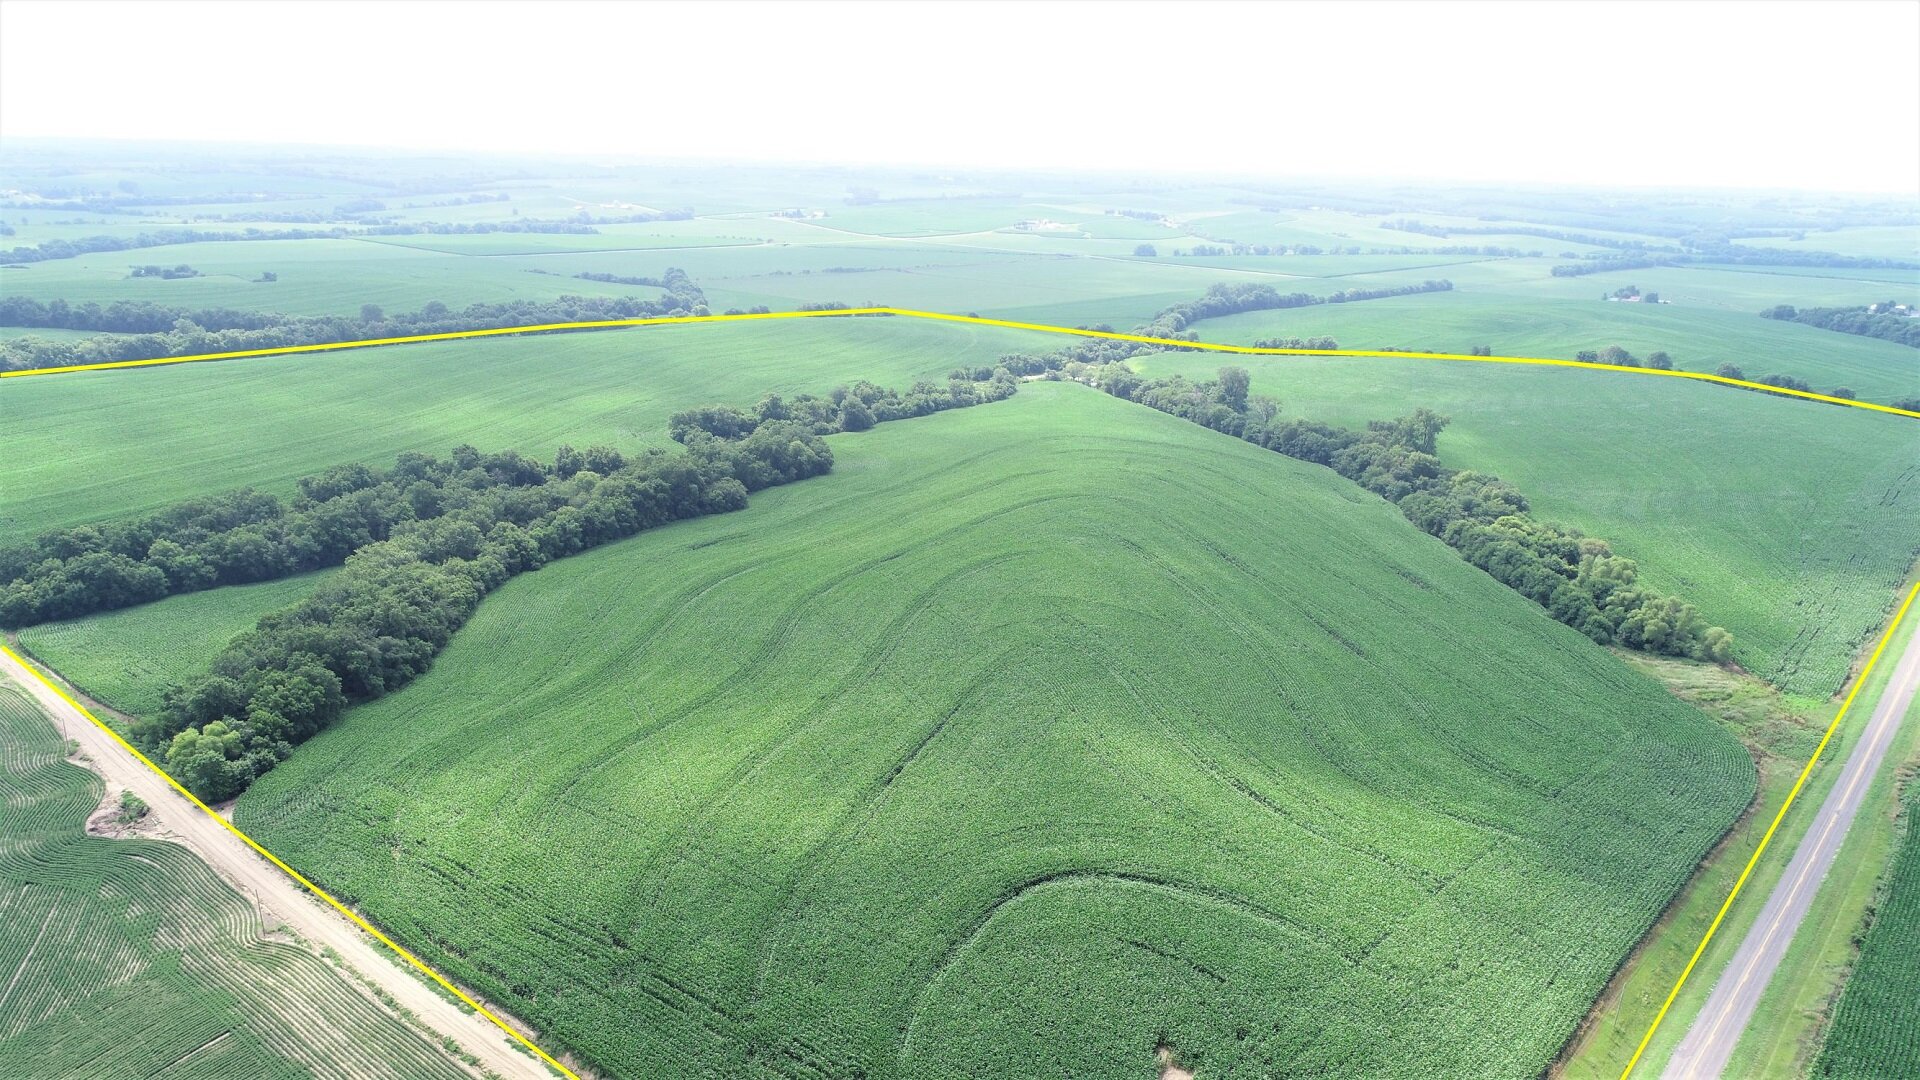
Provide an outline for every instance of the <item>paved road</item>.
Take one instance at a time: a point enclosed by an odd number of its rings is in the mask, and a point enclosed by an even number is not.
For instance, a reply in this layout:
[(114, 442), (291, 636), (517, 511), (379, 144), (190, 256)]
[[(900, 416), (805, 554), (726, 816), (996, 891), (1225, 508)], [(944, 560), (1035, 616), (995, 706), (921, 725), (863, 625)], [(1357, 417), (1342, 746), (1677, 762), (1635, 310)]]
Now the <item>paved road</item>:
[(397, 967), (401, 961), (337, 913), (322, 904), (190, 802), (80, 712), (49, 689), (14, 657), (0, 652), (0, 675), (17, 683), (47, 712), (65, 737), (78, 741), (89, 765), (107, 781), (109, 797), (118, 789), (130, 789), (149, 805), (154, 832), (142, 834), (179, 843), (193, 851), (260, 909), (264, 926), (292, 926), (315, 950), (328, 945), (358, 972), (374, 981), (435, 1031), (453, 1039), (501, 1076), (550, 1079), (553, 1074), (529, 1055), (512, 1048), (503, 1032), (479, 1015), (463, 1012), (417, 977)]
[(1762, 995), (1835, 858), (1891, 740), (1920, 687), (1920, 635), (1915, 635), (1902, 655), (1870, 721), (1846, 759), (1841, 774), (1755, 922), (1668, 1064), (1665, 1080), (1710, 1080), (1721, 1076)]

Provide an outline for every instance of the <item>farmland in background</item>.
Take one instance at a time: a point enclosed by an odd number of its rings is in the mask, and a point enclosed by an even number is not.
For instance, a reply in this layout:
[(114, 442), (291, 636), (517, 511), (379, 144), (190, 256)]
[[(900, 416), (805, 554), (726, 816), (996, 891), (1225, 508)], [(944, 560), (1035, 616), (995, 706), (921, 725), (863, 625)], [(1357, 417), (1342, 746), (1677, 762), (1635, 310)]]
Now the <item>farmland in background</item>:
[(1074, 386), (1038, 383), (1008, 402), (835, 438), (832, 476), (758, 494), (748, 511), (664, 529), (550, 566), (502, 587), (418, 683), (345, 717), (240, 800), (238, 823), (611, 1075), (642, 1075), (663, 1059), (726, 1075), (1017, 1076), (1150, 1068), (1159, 1041), (1210, 1077), (1402, 1067), (1432, 1075), (1530, 1074), (1548, 1061), (1619, 960), (1752, 791), (1753, 768), (1735, 739), (1332, 474)]
[(1029, 332), (878, 318), (660, 327), (621, 332), (424, 344), (320, 356), (10, 380), (6, 387), (11, 425), (8, 441), (16, 449), (0, 543), (52, 528), (148, 511), (185, 497), (249, 485), (289, 495), (297, 477), (351, 460), (386, 466), (403, 450), (442, 455), (465, 441), (486, 452), (510, 448), (548, 459), (557, 445), (667, 445), (667, 420), (673, 411), (710, 403), (750, 403), (765, 393), (821, 392), (863, 378), (901, 388), (922, 377), (941, 380), (956, 366), (991, 365), (1000, 354), (1032, 347), (1037, 336)]
[[(837, 439), (832, 477), (757, 495), (746, 513), (676, 527), (530, 573), (491, 598), (420, 685), (350, 714), (239, 808), (407, 940), (623, 1075), (687, 1066), (729, 1076), (865, 1069), (872, 1075), (1150, 1074), (1159, 1042), (1206, 1080), (1284, 1067), (1364, 1072), (1370, 1052), (1429, 1076), (1538, 1070), (1751, 780), (1723, 736), (1337, 478), (1076, 389), (1043, 384), (1002, 405)], [(1915, 301), (1920, 274), (1900, 267), (1692, 263), (1563, 276), (1554, 267), (1729, 233), (1733, 252), (1920, 258), (1910, 203), (1582, 193), (1328, 189), (1000, 175), (301, 159), (210, 168), (154, 157), (116, 168), (55, 148), (0, 161), (0, 189), (94, 192), (87, 204), (0, 206), (0, 249), (185, 228), (238, 232), (428, 224), (438, 232), (178, 243), (0, 266), (0, 297), (339, 316), (559, 297), (655, 297), (656, 287), (577, 275), (653, 278), (683, 267), (718, 311), (841, 301), (1127, 330), (1223, 281), (1317, 294), (1449, 278), (1453, 292), (1248, 314), (1194, 324), (1207, 341), (1330, 335), (1343, 345), (1562, 356), (1615, 344), (1701, 371), (1725, 362), (1883, 401), (1920, 394), (1920, 351), (1757, 315), (1761, 309)], [(1513, 480), (1537, 512), (1610, 539), (1651, 584), (1733, 630), (1741, 663), (1807, 699), (1828, 693), (1915, 554), (1920, 423), (1664, 380), (1403, 360), (1269, 360), (1180, 353), (1135, 361), (1150, 376), (1244, 363), (1286, 414), (1355, 425), (1425, 405), (1452, 416), (1439, 456)], [(300, 474), (407, 451), (661, 445), (673, 410), (871, 379), (897, 387), (1066, 339), (895, 319), (838, 319), (471, 342), (7, 383), (1, 543), (250, 483), (286, 496)], [(8, 1037), (12, 1000), (0, 994), (0, 1075), (21, 1061), (154, 1072), (150, 1058), (237, 1008), (255, 1020), (175, 1067), (183, 1075), (305, 1075), (283, 1029), (314, 1021), (292, 998), (260, 998), (163, 955), (129, 984), (114, 965), (71, 968), (62, 1010)], [(312, 591), (310, 578), (211, 591), (23, 633), (23, 643), (90, 692), (137, 714), (257, 618)], [(188, 869), (80, 857), (33, 867), (0, 918), (0, 979), (33, 947), (33, 912), (123, 887), (176, 888)], [(39, 823), (17, 836), (9, 815), (0, 850), (42, 852)], [(132, 277), (134, 266), (183, 264), (193, 277)], [(0, 339), (85, 334), (0, 325)], [(1603, 300), (1630, 285), (1668, 304)], [(593, 231), (520, 231), (539, 222), (578, 221)], [(220, 899), (184, 902), (226, 927)], [(1450, 236), (1387, 227), (1412, 217)]]
[(1440, 457), (1451, 466), (1493, 472), (1528, 494), (1537, 516), (1576, 526), (1637, 561), (1650, 586), (1684, 596), (1735, 636), (1735, 654), (1742, 664), (1786, 689), (1824, 697), (1836, 689), (1861, 639), (1879, 624), (1896, 586), (1919, 553), (1920, 422), (1684, 382), (1620, 374), (1382, 359), (1224, 357), (1185, 352), (1141, 358), (1132, 365), (1148, 374), (1210, 378), (1223, 361), (1245, 365), (1252, 373), (1252, 393), (1278, 397), (1284, 413), (1354, 426), (1424, 406), (1454, 418), (1440, 440)]
[(441, 1050), (353, 986), (346, 975), (303, 947), (277, 937), (264, 937), (256, 909), (183, 846), (146, 839), (108, 839), (87, 834), (85, 825), (105, 794), (98, 775), (65, 759), (66, 747), (52, 723), (23, 694), (0, 686), (0, 795), (7, 809), (0, 864), (0, 970), (10, 974), (0, 989), (0, 1076), (172, 1077), (206, 1079), (402, 1076), (453, 1080), (471, 1075)]

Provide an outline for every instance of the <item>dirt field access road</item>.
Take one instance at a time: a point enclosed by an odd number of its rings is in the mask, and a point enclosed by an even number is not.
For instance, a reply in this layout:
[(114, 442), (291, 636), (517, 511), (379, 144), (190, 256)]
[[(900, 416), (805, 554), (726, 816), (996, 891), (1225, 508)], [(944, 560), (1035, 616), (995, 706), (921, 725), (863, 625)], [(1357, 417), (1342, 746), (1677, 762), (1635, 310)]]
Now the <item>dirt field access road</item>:
[(0, 653), (0, 673), (24, 689), (51, 718), (65, 737), (78, 742), (89, 766), (102, 775), (109, 787), (130, 789), (149, 805), (154, 837), (187, 846), (261, 910), (264, 927), (286, 924), (315, 948), (330, 947), (348, 964), (382, 988), (429, 1027), (480, 1058), (483, 1065), (505, 1077), (552, 1078), (545, 1065), (508, 1043), (508, 1035), (482, 1016), (464, 1011), (412, 973), (398, 967), (403, 961), (315, 897), (250, 848), (222, 824), (181, 796), (162, 778), (67, 701), (48, 688), (31, 670), (7, 653)]

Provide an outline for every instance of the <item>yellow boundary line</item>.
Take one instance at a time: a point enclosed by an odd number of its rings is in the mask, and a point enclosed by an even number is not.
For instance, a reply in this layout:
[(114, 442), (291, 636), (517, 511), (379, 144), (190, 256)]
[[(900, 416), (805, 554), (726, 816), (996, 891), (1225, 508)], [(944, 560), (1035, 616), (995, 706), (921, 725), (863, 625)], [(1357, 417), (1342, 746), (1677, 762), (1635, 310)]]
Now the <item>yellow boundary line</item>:
[[(217, 360), (275, 356), (379, 346), (561, 331), (751, 320), (886, 315), (990, 326), (1233, 354), (1392, 358), (1536, 365), (1681, 378), (1743, 388), (1919, 419), (1920, 412), (1704, 373), (1643, 368), (1564, 359), (1399, 351), (1270, 348), (1182, 340), (888, 307), (568, 322), (418, 335), (2, 372), (0, 378), (159, 366)], [(577, 1080), (578, 1076), (405, 949), (212, 810), (158, 766), (6, 646), (0, 646), (42, 682), (239, 839), (500, 1028), (556, 1069)], [(1920, 590), (1919, 584), (1909, 593), (1769, 827), (1620, 1077), (1630, 1075), (1826, 747)]]
[(348, 907), (306, 878), (247, 834), (222, 817), (126, 740), (111, 727), (96, 717), (63, 689), (40, 672), (30, 661), (4, 644), (0, 644), (0, 651), (15, 660), (39, 682), (69, 704), (208, 816), (315, 896), (319, 898), (495, 1025), (546, 1063), (574, 1080), (581, 1080), (576, 1074), (495, 1014)]
[(1920, 412), (1869, 402), (1783, 388), (1706, 373), (1655, 369), (1553, 358), (1477, 355), (1406, 351), (1268, 348), (1155, 337), (889, 307), (646, 318), (554, 323), (304, 345), (0, 372), (1, 378), (158, 366), (217, 360), (276, 356), (391, 345), (548, 332), (753, 320), (886, 315), (1007, 328), (1242, 355), (1261, 355), (1395, 358), (1546, 366), (1669, 377), (1725, 385), (1919, 419)]
[(1850, 709), (1857, 695), (1872, 673), (1880, 657), (1897, 632), (1920, 590), (1920, 583), (1916, 583), (1901, 604), (1813, 753), (1730, 891), (1621, 1074), (1621, 1080), (1627, 1080), (1644, 1053), (1673, 1003), (1769, 844), (1784, 817), (1792, 806), (1826, 747)]

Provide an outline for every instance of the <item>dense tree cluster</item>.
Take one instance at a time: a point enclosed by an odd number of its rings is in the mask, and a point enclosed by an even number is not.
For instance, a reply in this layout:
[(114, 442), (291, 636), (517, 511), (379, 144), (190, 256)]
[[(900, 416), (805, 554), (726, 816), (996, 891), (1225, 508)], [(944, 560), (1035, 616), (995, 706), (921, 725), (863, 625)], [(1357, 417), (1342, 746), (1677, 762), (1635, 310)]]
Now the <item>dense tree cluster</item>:
[[(168, 693), (166, 708), (135, 730), (145, 747), (165, 751), (168, 769), (204, 799), (230, 798), (337, 717), (349, 702), (378, 698), (422, 673), (487, 592), (521, 571), (675, 520), (743, 508), (748, 490), (828, 472), (833, 458), (824, 442), (792, 425), (770, 425), (750, 438), (679, 454), (654, 452), (628, 462), (612, 451), (560, 452), (552, 466), (512, 456), (492, 472), (465, 447), (450, 462), (416, 456), (383, 477), (365, 469), (345, 469), (347, 483), (377, 478), (367, 502), (394, 519), (385, 538), (363, 543), (346, 559), (344, 569), (307, 600), (264, 618), (216, 657), (208, 674)], [(414, 499), (444, 504), (430, 517), (408, 517)]]
[(590, 471), (607, 476), (626, 464), (617, 452), (598, 448), (579, 453), (563, 447), (553, 470), (511, 453), (484, 455), (462, 446), (446, 464), (416, 455), (403, 455), (392, 471), (381, 471), (362, 465), (339, 466), (301, 479), (291, 502), (248, 489), (184, 501), (153, 515), (57, 531), (0, 550), (0, 626), (18, 626), (108, 610), (214, 586), (264, 581), (343, 563), (355, 550), (389, 538), (402, 523), (429, 522), (469, 504), (475, 493), (544, 485), (553, 475)]
[(1880, 269), (1913, 270), (1920, 269), (1920, 260), (1889, 257), (1845, 255), (1830, 252), (1758, 247), (1728, 243), (1702, 243), (1691, 246), (1694, 254), (1682, 258), (1681, 262), (1717, 264), (1774, 266), (1807, 266), (1861, 270)]
[(1337, 340), (1329, 336), (1323, 336), (1307, 339), (1295, 337), (1283, 338), (1266, 338), (1256, 339), (1253, 343), (1253, 347), (1267, 349), (1332, 350), (1340, 349)]
[(169, 691), (163, 711), (139, 723), (135, 737), (199, 796), (211, 800), (231, 798), (354, 703), (378, 697), (418, 677), (487, 593), (516, 574), (667, 522), (745, 507), (749, 492), (829, 472), (834, 459), (821, 434), (1003, 398), (1018, 388), (1006, 370), (955, 371), (944, 388), (922, 382), (904, 393), (862, 382), (823, 397), (766, 395), (751, 412), (714, 406), (674, 418), (684, 453), (652, 449), (633, 459), (610, 448), (559, 449), (550, 465), (512, 452), (486, 454), (461, 446), (447, 459), (404, 453), (389, 470), (346, 464), (303, 478), (290, 502), (249, 490), (187, 501), (147, 517), (53, 532), (0, 552), (0, 624), (14, 626), (113, 608), (214, 585), (270, 579), (324, 566), (345, 565), (307, 601), (266, 617), (219, 654), (206, 675)]
[(363, 307), (360, 316), (305, 316), (220, 309), (178, 309), (146, 302), (119, 301), (104, 307), (91, 302), (74, 306), (61, 299), (46, 303), (19, 296), (0, 298), (0, 325), (97, 331), (107, 335), (75, 341), (52, 341), (29, 337), (0, 342), (0, 371), (345, 341), (360, 339), (563, 322), (708, 314), (704, 294), (681, 270), (669, 269), (660, 281), (667, 293), (659, 298), (566, 296), (544, 301), (529, 300), (476, 304), (457, 311), (435, 301), (414, 312), (388, 314), (373, 306)]
[(1620, 345), (1610, 345), (1598, 350), (1580, 350), (1576, 355), (1577, 361), (1660, 370), (1673, 370), (1675, 366), (1669, 354), (1661, 350), (1653, 351), (1644, 358), (1638, 357)]
[(1591, 259), (1576, 263), (1556, 265), (1551, 268), (1550, 275), (1558, 277), (1573, 277), (1620, 271), (1644, 269), (1673, 264), (1673, 260), (1653, 257), (1617, 256), (1613, 257)]
[(1003, 365), (995, 368), (955, 369), (943, 385), (922, 379), (903, 392), (863, 380), (848, 386), (840, 386), (824, 397), (804, 393), (790, 398), (768, 393), (752, 410), (713, 405), (683, 411), (670, 417), (669, 434), (675, 440), (695, 449), (707, 439), (741, 439), (757, 435), (762, 426), (771, 423), (796, 424), (813, 436), (867, 430), (875, 424), (1001, 400), (1013, 395), (1019, 386), (1016, 376)]
[(1755, 378), (1751, 381), (1775, 387), (1803, 392), (1812, 392), (1812, 387), (1804, 381), (1789, 375), (1781, 374), (1767, 374)]
[[(1723, 378), (1752, 382), (1772, 387), (1802, 392), (1813, 392), (1813, 388), (1805, 381), (1787, 374), (1772, 373), (1749, 378), (1740, 366), (1730, 363), (1721, 363), (1713, 374)], [(1828, 396), (1852, 400), (1857, 396), (1851, 388), (1837, 387), (1827, 392)], [(1905, 399), (1907, 403), (1897, 400), (1892, 403), (1896, 408), (1909, 408), (1920, 412), (1920, 399)], [(1766, 393), (1771, 391), (1756, 391)]]
[[(46, 241), (36, 246), (18, 246), (0, 253), (0, 264), (23, 264), (71, 258), (96, 253), (195, 243), (283, 240), (340, 239), (358, 236), (452, 235), (507, 233), (542, 234), (594, 234), (599, 225), (690, 219), (691, 210), (672, 211), (614, 216), (577, 215), (571, 218), (481, 222), (387, 222), (356, 227), (336, 226), (327, 229), (241, 230), (204, 230), (188, 228), (167, 228), (126, 236), (103, 235)], [(285, 216), (288, 221), (306, 221), (306, 214)], [(262, 220), (261, 215), (237, 215), (243, 220)]]
[(1264, 257), (1342, 255), (1456, 255), (1498, 257), (1539, 257), (1544, 252), (1497, 245), (1466, 245), (1416, 246), (1401, 245), (1364, 247), (1357, 245), (1338, 246), (1329, 248), (1311, 244), (1253, 244), (1230, 241), (1220, 243), (1200, 244), (1173, 252), (1177, 256), (1260, 256)]
[(182, 279), (203, 276), (201, 272), (186, 264), (181, 264), (171, 267), (167, 267), (155, 264), (148, 264), (130, 268), (129, 278), (156, 278), (168, 280)]
[(1466, 560), (1542, 606), (1555, 618), (1600, 643), (1714, 661), (1729, 659), (1732, 636), (1722, 628), (1709, 626), (1692, 605), (1639, 586), (1634, 561), (1615, 555), (1605, 541), (1531, 517), (1527, 499), (1510, 485), (1488, 474), (1446, 468), (1436, 456), (1437, 438), (1449, 420), (1426, 409), (1388, 421), (1373, 421), (1365, 432), (1279, 416), (1277, 401), (1249, 394), (1250, 378), (1244, 368), (1223, 367), (1216, 381), (1194, 383), (1180, 376), (1145, 382), (1120, 363), (1099, 370), (1095, 383), (1108, 392), (1290, 456), (1328, 467), (1396, 504), (1412, 522), (1455, 548)]
[(345, 230), (276, 230), (212, 231), (181, 228), (174, 228), (123, 236), (104, 235), (46, 241), (36, 246), (19, 246), (0, 253), (0, 263), (22, 264), (78, 257), (87, 254), (193, 243), (257, 240), (315, 239), (349, 235)]
[(1251, 311), (1353, 302), (1405, 295), (1452, 290), (1452, 282), (1444, 280), (1428, 280), (1417, 284), (1369, 289), (1350, 289), (1325, 296), (1315, 296), (1304, 293), (1283, 294), (1269, 285), (1244, 283), (1212, 285), (1201, 298), (1176, 304), (1160, 311), (1152, 322), (1133, 331), (1144, 336), (1197, 340), (1197, 335), (1187, 330), (1190, 325), (1203, 320)]
[(1829, 252), (1766, 248), (1725, 243), (1692, 248), (1687, 253), (1642, 256), (1626, 255), (1608, 255), (1551, 267), (1552, 276), (1569, 277), (1664, 266), (1715, 265), (1805, 266), (1862, 270), (1871, 269), (1920, 270), (1920, 261), (1894, 258), (1844, 255)]
[(1920, 317), (1916, 317), (1912, 308), (1902, 311), (1902, 305), (1889, 301), (1878, 304), (1850, 307), (1797, 309), (1790, 305), (1780, 305), (1761, 312), (1763, 318), (1796, 322), (1828, 330), (1882, 339), (1920, 349)]
[(576, 279), (637, 286), (666, 288), (667, 284), (664, 279), (644, 276), (628, 276), (595, 272), (580, 272), (573, 275)]
[[(252, 489), (189, 500), (152, 515), (52, 532), (0, 550), (0, 626), (16, 627), (130, 606), (182, 592), (272, 579), (341, 564), (354, 552), (469, 505), (473, 492), (539, 488), (584, 472), (603, 477), (619, 473), (626, 463), (617, 450), (562, 448), (550, 468), (511, 452), (484, 455), (462, 446), (447, 464), (408, 454), (386, 473), (363, 465), (341, 466), (301, 479), (290, 503)], [(1005, 399), (1017, 391), (1018, 381), (1006, 368), (954, 370), (944, 385), (921, 380), (904, 392), (863, 381), (834, 389), (828, 396), (767, 394), (751, 411), (718, 405), (683, 411), (670, 419), (670, 435), (701, 460), (719, 461), (749, 492), (811, 474), (809, 455), (793, 449), (793, 439), (868, 429), (879, 423)], [(521, 493), (510, 521), (528, 517), (531, 496)]]
[(1506, 222), (1475, 226), (1433, 225), (1410, 219), (1396, 219), (1381, 222), (1380, 227), (1389, 230), (1409, 232), (1443, 239), (1458, 235), (1527, 235), (1564, 242), (1632, 251), (1646, 250), (1679, 252), (1679, 247), (1639, 240), (1549, 228), (1517, 222)]

